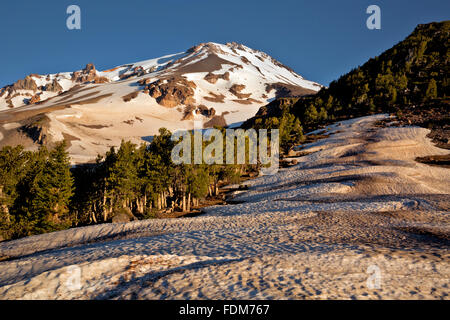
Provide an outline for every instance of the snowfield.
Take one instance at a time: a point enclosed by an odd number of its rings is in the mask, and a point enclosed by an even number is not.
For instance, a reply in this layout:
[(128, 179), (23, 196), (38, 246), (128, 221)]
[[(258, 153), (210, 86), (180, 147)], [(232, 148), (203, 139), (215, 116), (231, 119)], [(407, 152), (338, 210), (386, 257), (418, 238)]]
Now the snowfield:
[(104, 224), (25, 238), (0, 244), (0, 298), (5, 299), (381, 299), (448, 299), (450, 278), (449, 236), (450, 232), (450, 170), (445, 168), (418, 163), (414, 159), (419, 156), (447, 154), (448, 150), (436, 148), (426, 136), (430, 130), (414, 127), (377, 126), (377, 121), (388, 118), (385, 114), (344, 121), (328, 127), (324, 132), (329, 137), (302, 147), (305, 156), (297, 158), (298, 164), (279, 171), (276, 175), (264, 176), (245, 182), (249, 189), (235, 194), (234, 204), (205, 208), (205, 214), (194, 218), (151, 220), (120, 224)]

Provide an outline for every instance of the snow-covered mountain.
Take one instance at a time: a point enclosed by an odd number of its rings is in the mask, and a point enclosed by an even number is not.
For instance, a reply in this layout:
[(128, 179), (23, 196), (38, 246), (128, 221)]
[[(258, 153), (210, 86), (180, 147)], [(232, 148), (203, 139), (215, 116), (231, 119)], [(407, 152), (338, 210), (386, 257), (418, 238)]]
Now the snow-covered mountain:
[(311, 94), (317, 92), (322, 86), (316, 83), (306, 80), (289, 68), (264, 53), (236, 43), (221, 44), (213, 43), (202, 43), (185, 52), (116, 67), (109, 70), (98, 71), (92, 63), (79, 71), (45, 75), (31, 74), (24, 79), (0, 89), (0, 145), (11, 145), (22, 144), (31, 149), (36, 148), (40, 144), (50, 144), (65, 139), (69, 142), (69, 151), (75, 164), (90, 161), (111, 147), (119, 145), (122, 138), (138, 143), (147, 140), (163, 126), (173, 131), (181, 129), (191, 129), (199, 124), (205, 127), (235, 125), (255, 115), (259, 108), (278, 96), (287, 96)]

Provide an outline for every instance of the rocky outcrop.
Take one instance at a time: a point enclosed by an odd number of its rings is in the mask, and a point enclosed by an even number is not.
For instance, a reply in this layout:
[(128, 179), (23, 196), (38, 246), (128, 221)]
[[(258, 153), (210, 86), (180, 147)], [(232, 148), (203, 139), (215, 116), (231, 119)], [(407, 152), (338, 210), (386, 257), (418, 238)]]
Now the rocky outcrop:
[(213, 108), (208, 108), (208, 107), (204, 105), (200, 105), (196, 108), (195, 112), (196, 114), (200, 114), (206, 117), (211, 117), (215, 115), (216, 114), (216, 110)]
[(29, 99), (28, 104), (34, 104), (40, 102), (40, 94), (36, 94), (34, 95)]
[(127, 79), (134, 76), (138, 77), (142, 76), (146, 74), (146, 72), (142, 66), (138, 66), (131, 69), (131, 70), (120, 75), (119, 76), (120, 79), (123, 80)]
[(190, 105), (185, 107), (184, 111), (184, 115), (182, 119), (183, 120), (192, 120), (194, 119), (194, 115), (201, 115), (205, 117), (210, 118), (214, 117), (216, 114), (216, 110), (213, 108), (209, 108), (205, 105), (201, 105), (197, 106)]
[(234, 84), (229, 90), (231, 93), (240, 99), (246, 99), (250, 97), (251, 95), (251, 93), (241, 93), (242, 90), (245, 89), (246, 86), (242, 84)]
[(204, 81), (205, 80), (211, 83), (211, 84), (215, 84), (219, 79), (222, 79), (228, 81), (230, 80), (230, 74), (229, 72), (225, 72), (225, 73), (220, 75), (214, 74), (210, 72), (204, 77)]
[(61, 85), (60, 85), (56, 79), (53, 80), (53, 81), (45, 86), (45, 90), (51, 92), (59, 92), (63, 91), (63, 89)]
[(154, 82), (146, 86), (144, 90), (148, 90), (151, 97), (155, 98), (159, 104), (170, 108), (175, 107), (182, 104), (186, 105), (195, 104), (195, 99), (193, 98), (195, 91), (196, 85), (193, 81), (188, 81), (186, 78), (181, 76), (182, 77), (173, 77), (166, 79), (161, 79)]
[(95, 83), (105, 83), (110, 81), (105, 77), (99, 77), (97, 74), (94, 64), (90, 63), (88, 64), (87, 64), (85, 68), (80, 71), (76, 71), (72, 73), (72, 81), (80, 83), (92, 82)]
[(10, 87), (13, 90), (11, 91), (24, 90), (28, 90), (37, 91), (38, 88), (35, 82), (32, 78), (31, 76), (27, 76), (25, 79), (19, 80)]
[(77, 71), (73, 72), (71, 80), (77, 82), (81, 83), (94, 81), (94, 80), (96, 76), (96, 71), (95, 67), (92, 63), (88, 63), (85, 68), (80, 71)]
[(97, 76), (97, 72), (95, 67), (93, 63), (88, 63), (85, 68), (80, 71), (76, 71), (72, 73), (72, 75), (71, 80), (75, 82), (80, 83), (92, 82), (98, 84), (110, 82), (109, 78)]

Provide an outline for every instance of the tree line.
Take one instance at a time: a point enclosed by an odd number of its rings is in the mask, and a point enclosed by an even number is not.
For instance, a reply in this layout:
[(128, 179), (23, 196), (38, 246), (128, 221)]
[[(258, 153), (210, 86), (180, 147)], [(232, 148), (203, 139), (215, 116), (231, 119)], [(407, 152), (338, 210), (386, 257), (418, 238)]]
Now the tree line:
[(37, 151), (25, 151), (22, 146), (12, 147), (4, 147), (0, 152), (0, 236), (4, 239), (11, 239), (78, 226), (109, 222), (119, 213), (128, 215), (131, 219), (140, 219), (153, 218), (157, 212), (189, 211), (205, 198), (218, 196), (220, 183), (237, 183), (243, 174), (255, 174), (258, 170), (258, 165), (242, 164), (237, 165), (173, 164), (171, 154), (175, 142), (171, 140), (172, 133), (163, 127), (150, 143), (138, 145), (123, 140), (119, 148), (112, 147), (104, 156), (98, 156), (95, 162), (71, 167), (64, 140), (49, 151), (44, 145)]

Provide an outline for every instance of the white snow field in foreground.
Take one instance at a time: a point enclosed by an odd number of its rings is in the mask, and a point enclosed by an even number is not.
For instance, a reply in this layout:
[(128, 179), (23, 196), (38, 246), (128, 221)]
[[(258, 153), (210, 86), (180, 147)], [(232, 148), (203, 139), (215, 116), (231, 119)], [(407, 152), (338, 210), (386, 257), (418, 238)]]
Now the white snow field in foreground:
[(377, 126), (377, 121), (388, 118), (385, 114), (348, 120), (331, 126), (324, 131), (329, 137), (305, 146), (302, 150), (306, 156), (297, 158), (299, 164), (279, 171), (276, 175), (260, 177), (246, 183), (250, 189), (235, 195), (234, 204), (206, 208), (203, 216), (191, 218), (139, 221), (126, 224), (104, 224), (25, 238), (0, 244), (0, 298), (5, 299), (323, 299), (376, 299), (383, 298), (406, 299), (448, 299), (450, 276), (449, 237), (450, 171), (446, 168), (418, 163), (414, 159), (420, 156), (445, 154), (449, 151), (435, 147), (426, 136), (430, 130), (414, 127)]

